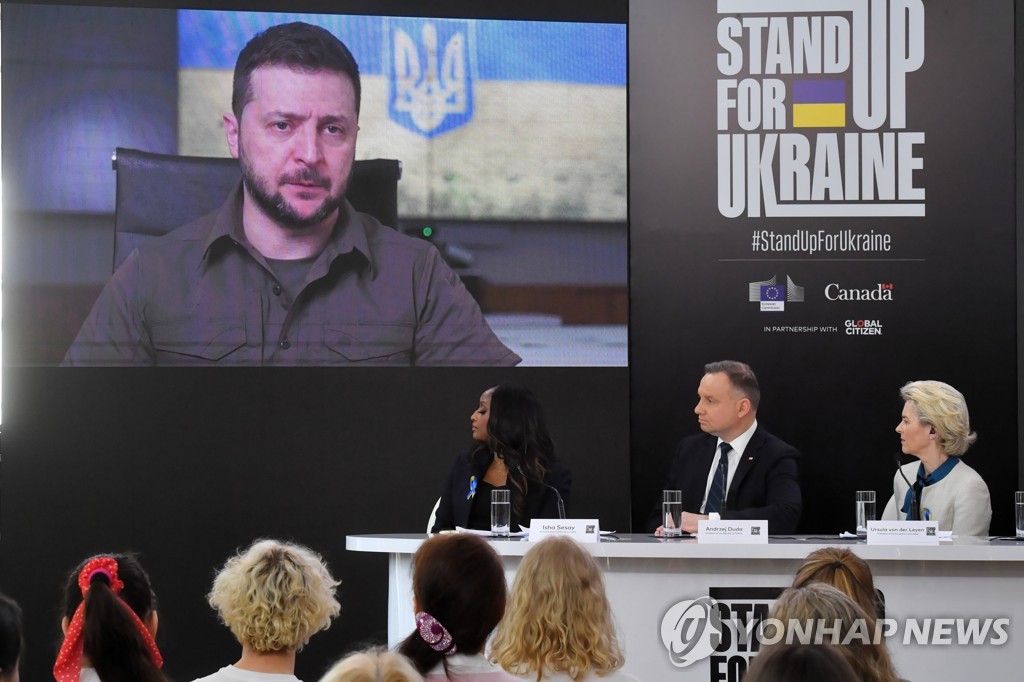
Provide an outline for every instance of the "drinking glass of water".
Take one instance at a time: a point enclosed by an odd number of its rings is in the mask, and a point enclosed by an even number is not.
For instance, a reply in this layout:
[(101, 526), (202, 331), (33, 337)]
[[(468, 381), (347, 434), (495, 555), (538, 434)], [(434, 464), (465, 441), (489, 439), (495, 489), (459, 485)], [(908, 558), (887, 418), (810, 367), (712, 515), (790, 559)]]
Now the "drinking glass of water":
[(1016, 537), (1020, 538), (1024, 538), (1024, 491), (1017, 491), (1015, 494), (1015, 517)]
[(681, 490), (663, 490), (663, 535), (666, 537), (678, 537), (682, 535), (681, 520), (682, 511)]
[(491, 531), (493, 535), (500, 536), (509, 536), (510, 532), (510, 491), (506, 489), (496, 489), (491, 491)]
[(856, 531), (859, 536), (867, 536), (867, 521), (876, 520), (875, 512), (876, 496), (876, 491), (856, 491), (855, 495), (856, 511)]

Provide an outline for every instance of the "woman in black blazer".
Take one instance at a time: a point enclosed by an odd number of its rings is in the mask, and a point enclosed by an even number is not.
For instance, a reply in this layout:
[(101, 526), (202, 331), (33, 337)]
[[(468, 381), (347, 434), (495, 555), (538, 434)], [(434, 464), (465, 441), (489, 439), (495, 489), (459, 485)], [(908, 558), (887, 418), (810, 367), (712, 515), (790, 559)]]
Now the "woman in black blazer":
[(490, 530), (490, 491), (496, 489), (511, 490), (511, 530), (515, 532), (535, 518), (560, 518), (559, 498), (564, 506), (568, 506), (572, 473), (556, 458), (554, 445), (546, 427), (541, 407), (535, 395), (526, 387), (502, 384), (484, 392), (471, 418), (473, 445), (468, 453), (459, 456), (452, 465), (441, 498), (432, 532), (460, 527)]

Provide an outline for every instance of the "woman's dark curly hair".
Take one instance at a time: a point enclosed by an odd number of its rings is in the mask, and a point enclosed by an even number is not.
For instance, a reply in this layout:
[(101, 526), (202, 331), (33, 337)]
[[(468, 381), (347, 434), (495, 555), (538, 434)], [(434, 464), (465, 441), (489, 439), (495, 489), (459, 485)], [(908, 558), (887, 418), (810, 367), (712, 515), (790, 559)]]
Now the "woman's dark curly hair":
[(524, 500), (531, 483), (539, 485), (555, 461), (555, 446), (548, 432), (542, 408), (537, 398), (527, 387), (511, 384), (500, 384), (492, 389), (487, 427), (489, 438), (487, 443), (477, 443), (469, 455), (473, 463), (480, 466), (486, 465), (494, 453), (503, 459), (508, 469), (508, 479), (512, 492), (511, 498), (513, 515), (517, 518), (521, 517)]

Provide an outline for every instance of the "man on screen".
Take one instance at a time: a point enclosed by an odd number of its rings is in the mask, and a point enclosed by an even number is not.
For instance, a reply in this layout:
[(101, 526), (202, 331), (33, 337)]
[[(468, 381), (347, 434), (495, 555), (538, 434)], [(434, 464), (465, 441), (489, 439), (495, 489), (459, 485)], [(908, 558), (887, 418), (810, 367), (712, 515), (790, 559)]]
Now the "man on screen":
[(64, 359), (66, 365), (155, 365), (178, 364), (265, 365), (516, 365), (521, 359), (501, 343), (487, 324), (478, 305), (432, 245), (400, 234), (352, 208), (344, 196), (355, 155), (361, 87), (358, 67), (347, 47), (327, 30), (301, 22), (272, 27), (252, 39), (240, 53), (235, 67), (231, 113), (223, 116), (229, 150), (239, 161), (243, 180), (219, 210), (131, 253), (108, 282)]
[[(768, 531), (773, 534), (787, 534), (795, 532), (801, 511), (801, 495), (798, 466), (799, 452), (758, 425), (756, 416), (761, 394), (755, 374), (747, 364), (733, 361), (708, 363), (698, 389), (699, 400), (694, 410), (703, 433), (685, 438), (677, 448), (664, 489), (682, 491), (683, 512), (681, 525), (684, 532), (697, 533), (697, 521), (716, 513), (723, 519), (768, 519)], [(663, 521), (660, 500), (649, 521), (650, 528), (661, 534)]]

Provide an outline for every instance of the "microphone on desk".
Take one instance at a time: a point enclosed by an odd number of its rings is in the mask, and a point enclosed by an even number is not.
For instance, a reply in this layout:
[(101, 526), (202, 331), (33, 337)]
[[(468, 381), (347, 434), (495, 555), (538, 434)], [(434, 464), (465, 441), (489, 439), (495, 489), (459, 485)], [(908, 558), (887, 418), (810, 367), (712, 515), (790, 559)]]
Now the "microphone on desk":
[(920, 502), (919, 491), (910, 482), (902, 471), (901, 453), (897, 452), (895, 455), (895, 460), (897, 465), (897, 469), (901, 476), (907, 484), (908, 488), (911, 492), (911, 503), (910, 510), (907, 516), (908, 520), (921, 520), (920, 507)]
[(564, 502), (557, 488), (533, 476), (526, 474), (518, 462), (513, 462), (512, 467), (521, 475), (528, 479), (537, 483), (554, 492), (557, 500), (557, 507), (559, 515), (559, 519), (566, 519), (566, 514)]

